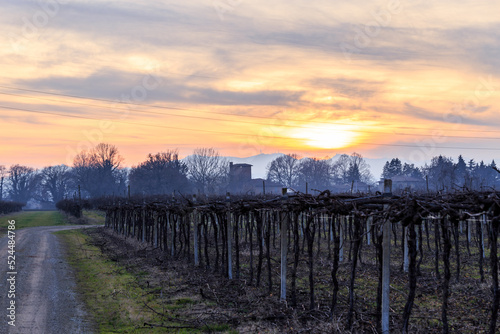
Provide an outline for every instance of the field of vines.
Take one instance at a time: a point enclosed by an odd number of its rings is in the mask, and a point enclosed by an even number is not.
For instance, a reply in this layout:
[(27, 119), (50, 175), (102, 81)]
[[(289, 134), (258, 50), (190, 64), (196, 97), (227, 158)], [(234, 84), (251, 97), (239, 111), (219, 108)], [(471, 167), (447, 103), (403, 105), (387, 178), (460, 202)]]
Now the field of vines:
[(500, 216), (500, 198), (496, 192), (471, 192), (450, 194), (358, 195), (337, 195), (326, 191), (318, 195), (299, 194), (270, 197), (244, 197), (206, 198), (187, 197), (136, 199), (106, 199), (87, 204), (106, 212), (106, 227), (120, 234), (160, 249), (173, 261), (185, 260), (194, 266), (225, 274), (227, 280), (239, 280), (279, 299), (303, 321), (319, 321), (332, 324), (340, 332), (401, 332), (448, 333), (453, 332), (496, 333), (499, 304), (498, 275), (498, 239)]

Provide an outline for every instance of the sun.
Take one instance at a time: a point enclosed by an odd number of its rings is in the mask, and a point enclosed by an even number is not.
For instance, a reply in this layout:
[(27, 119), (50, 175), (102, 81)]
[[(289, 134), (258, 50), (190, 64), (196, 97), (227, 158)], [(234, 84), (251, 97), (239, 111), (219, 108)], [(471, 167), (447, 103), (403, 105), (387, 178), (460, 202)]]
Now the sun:
[(326, 124), (324, 125), (316, 125), (295, 131), (290, 135), (294, 138), (301, 139), (305, 145), (316, 148), (327, 149), (337, 149), (347, 147), (355, 143), (358, 136), (354, 131), (358, 128), (353, 125), (346, 125)]

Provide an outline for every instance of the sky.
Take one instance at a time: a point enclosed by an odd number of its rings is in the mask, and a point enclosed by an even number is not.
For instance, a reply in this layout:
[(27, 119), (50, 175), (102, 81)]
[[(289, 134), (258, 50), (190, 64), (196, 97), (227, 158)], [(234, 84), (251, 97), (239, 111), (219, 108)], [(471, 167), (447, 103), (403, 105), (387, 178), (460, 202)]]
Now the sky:
[(148, 153), (177, 149), (182, 157), (191, 154), (196, 147), (215, 147), (222, 155), (240, 157), (280, 152), (320, 158), (337, 154), (357, 152), (368, 158), (399, 158), (419, 164), (441, 154), (455, 158), (460, 154), (470, 159), (490, 161), (500, 156), (500, 1), (431, 1), (417, 0), (362, 1), (236, 0), (144, 1), (66, 0), (12, 1), (0, 0), (2, 14), (0, 21), (0, 165), (23, 164), (38, 167), (61, 164), (72, 165), (74, 155), (101, 142), (116, 144), (128, 167), (145, 160)]

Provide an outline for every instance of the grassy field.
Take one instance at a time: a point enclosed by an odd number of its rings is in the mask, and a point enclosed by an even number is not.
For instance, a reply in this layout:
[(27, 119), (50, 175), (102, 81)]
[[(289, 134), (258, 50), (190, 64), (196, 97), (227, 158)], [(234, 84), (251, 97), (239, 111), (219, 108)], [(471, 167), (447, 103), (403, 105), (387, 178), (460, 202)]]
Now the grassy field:
[(105, 221), (105, 216), (104, 212), (92, 210), (83, 210), (82, 213), (84, 219), (86, 223), (94, 225), (104, 225)]
[(67, 221), (64, 215), (58, 211), (24, 211), (6, 215), (0, 217), (0, 236), (4, 235), (8, 225), (8, 220), (15, 220), (16, 224), (16, 229), (20, 229), (28, 227), (49, 226), (55, 226), (66, 225)]
[(9, 220), (16, 220), (16, 229), (20, 229), (28, 227), (51, 226), (56, 226), (76, 224), (82, 224), (103, 225), (105, 218), (103, 213), (98, 211), (91, 211), (83, 210), (83, 218), (78, 220), (76, 218), (68, 217), (59, 211), (26, 211), (18, 212), (6, 215), (0, 216), (0, 237), (4, 235), (8, 225)]
[[(193, 306), (194, 300), (187, 298), (172, 300), (161, 299), (157, 298), (157, 291), (151, 291), (141, 281), (145, 273), (133, 273), (103, 255), (100, 249), (89, 242), (90, 237), (78, 230), (56, 232), (67, 248), (69, 262), (76, 271), (78, 288), (84, 299), (99, 328), (99, 333), (198, 333), (202, 331), (217, 332), (221, 330), (225, 332), (227, 327), (216, 327), (199, 329), (195, 328), (188, 328), (184, 325), (175, 321), (176, 314), (182, 314), (185, 309)], [(151, 324), (149, 327), (144, 324)]]

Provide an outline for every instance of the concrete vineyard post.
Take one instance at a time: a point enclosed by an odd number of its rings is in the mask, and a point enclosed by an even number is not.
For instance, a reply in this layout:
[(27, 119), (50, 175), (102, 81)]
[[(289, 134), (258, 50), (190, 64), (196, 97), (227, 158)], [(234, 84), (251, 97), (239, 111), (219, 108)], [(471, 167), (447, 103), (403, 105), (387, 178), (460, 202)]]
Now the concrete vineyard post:
[(468, 236), (467, 236), (469, 244), (471, 241), (472, 226), (473, 228), (472, 220), (470, 217), (468, 220), (467, 218), (468, 228)]
[[(288, 234), (288, 214), (285, 210), (281, 212), (281, 219), (280, 237), (281, 241), (280, 245), (281, 259), (280, 296), (280, 300), (286, 300), (286, 286), (287, 264), (287, 260), (288, 238), (287, 240)], [(287, 188), (282, 188), (283, 200), (284, 205), (287, 201)]]
[(145, 242), (146, 228), (146, 207), (144, 202), (143, 206), (142, 213), (142, 240), (143, 244)]
[(339, 251), (339, 262), (343, 262), (344, 254), (344, 244), (343, 235), (344, 225), (346, 218), (346, 216), (342, 216), (338, 221), (339, 233), (340, 244)]
[(408, 230), (409, 226), (405, 227), (403, 227), (404, 231), (404, 264), (403, 266), (404, 272), (408, 272), (409, 268), (409, 261), (408, 254), (409, 256), (408, 241)]
[(175, 236), (174, 232), (176, 229), (176, 221), (173, 219), (169, 220), (171, 221), (172, 228), (171, 229), (171, 256), (174, 257), (175, 253), (174, 243), (175, 239), (174, 240)]
[(414, 230), (415, 228), (417, 238), (416, 239), (416, 249), (419, 249), (419, 245), (421, 234), (421, 229), (416, 227), (418, 226), (416, 225), (414, 225)]
[[(198, 216), (197, 209), (195, 208), (192, 213), (192, 217), (194, 233), (194, 262), (195, 266), (198, 266), (199, 264), (198, 241), (199, 243), (198, 230)], [(193, 204), (196, 205), (197, 199), (196, 200), (196, 195), (193, 195)]]
[(227, 237), (228, 259), (228, 277), (229, 279), (233, 279), (232, 257), (232, 236), (233, 232), (232, 223), (232, 218), (230, 200), (230, 193), (227, 193), (226, 197), (227, 213)]
[(368, 217), (366, 222), (367, 234), (367, 245), (370, 246), (371, 244), (371, 225), (373, 218), (371, 215), (370, 217)]
[[(388, 218), (383, 224), (383, 247), (382, 282), (382, 317), (381, 321), (382, 333), (389, 333), (390, 327), (390, 304), (389, 300), (390, 296), (390, 263), (391, 229), (391, 224)], [(384, 197), (392, 197), (392, 180), (388, 179), (384, 179)], [(390, 205), (386, 204), (384, 206), (384, 210), (388, 210)]]
[(481, 218), (481, 224), (480, 222), (481, 230), (480, 232), (482, 236), (482, 247), (483, 253), (482, 251), (483, 258), (486, 258), (484, 240), (485, 240), (484, 231), (487, 221), (486, 214), (482, 214), (480, 220)]

